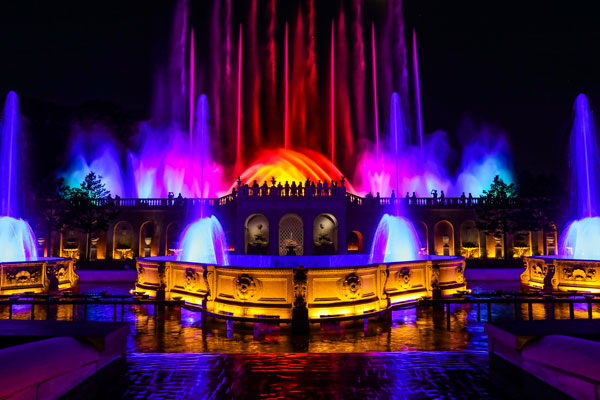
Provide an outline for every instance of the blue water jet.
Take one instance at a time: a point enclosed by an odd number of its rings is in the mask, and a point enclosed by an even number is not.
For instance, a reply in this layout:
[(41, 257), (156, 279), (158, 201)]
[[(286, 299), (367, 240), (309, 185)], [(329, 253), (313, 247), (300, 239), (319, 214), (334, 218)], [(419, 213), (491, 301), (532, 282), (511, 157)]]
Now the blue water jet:
[(587, 98), (584, 94), (579, 94), (575, 100), (573, 123), (571, 133), (569, 158), (571, 173), (571, 202), (570, 207), (572, 219), (563, 233), (559, 245), (559, 252), (561, 256), (577, 259), (600, 260), (600, 227), (599, 204), (600, 164), (599, 160), (596, 134), (592, 115)]
[(369, 259), (369, 264), (409, 261), (416, 260), (422, 258), (420, 254), (421, 245), (417, 234), (411, 221), (404, 217), (400, 216), (393, 216), (388, 214), (384, 214), (379, 223), (375, 233)]
[(215, 216), (206, 218), (202, 218), (187, 226), (181, 237), (180, 242), (181, 253), (178, 255), (177, 260), (182, 261), (218, 265), (229, 265), (228, 256), (228, 248), (224, 231), (219, 221)]
[(33, 261), (37, 260), (35, 235), (27, 222), (19, 218), (19, 186), (22, 181), (19, 156), (20, 147), (19, 142), (21, 133), (20, 126), (19, 102), (16, 93), (11, 91), (7, 95), (4, 107), (1, 129), (0, 146), (0, 262)]

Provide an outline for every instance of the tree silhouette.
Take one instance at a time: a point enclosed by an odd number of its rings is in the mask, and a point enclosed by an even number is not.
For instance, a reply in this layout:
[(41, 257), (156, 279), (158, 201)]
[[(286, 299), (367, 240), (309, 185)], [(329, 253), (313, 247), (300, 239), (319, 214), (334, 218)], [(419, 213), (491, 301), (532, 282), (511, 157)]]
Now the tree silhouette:
[(64, 197), (66, 201), (66, 207), (63, 220), (64, 224), (77, 229), (86, 234), (86, 246), (84, 259), (88, 261), (90, 252), (91, 238), (93, 233), (107, 230), (109, 223), (115, 219), (117, 214), (113, 209), (111, 204), (105, 200), (110, 194), (101, 180), (102, 176), (97, 176), (94, 172), (90, 172), (85, 178), (79, 187), (72, 188), (68, 186), (64, 188)]

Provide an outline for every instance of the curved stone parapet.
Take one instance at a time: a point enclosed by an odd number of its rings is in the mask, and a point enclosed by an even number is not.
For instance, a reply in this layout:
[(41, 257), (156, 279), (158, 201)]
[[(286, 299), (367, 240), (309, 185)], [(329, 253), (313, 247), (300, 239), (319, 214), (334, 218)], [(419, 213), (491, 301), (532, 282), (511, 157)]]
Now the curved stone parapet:
[(138, 278), (135, 289), (139, 292), (168, 299), (180, 298), (189, 306), (198, 308), (213, 315), (233, 319), (290, 321), (295, 307), (306, 307), (309, 320), (339, 319), (362, 317), (378, 313), (399, 305), (412, 303), (425, 296), (432, 296), (435, 288), (443, 295), (450, 295), (466, 288), (463, 257), (432, 257), (417, 261), (368, 265), (367, 257), (346, 255), (342, 256), (306, 256), (302, 257), (254, 256), (232, 257), (231, 263), (240, 262), (247, 266), (219, 266), (176, 261), (174, 257), (153, 257), (137, 259)]
[(537, 288), (544, 288), (544, 282), (546, 279), (546, 286), (551, 285), (553, 290), (570, 291), (600, 292), (600, 260), (580, 260), (563, 258), (555, 256), (534, 256), (526, 257), (525, 261), (526, 265), (525, 270), (521, 276), (521, 283), (527, 286)]
[(0, 294), (5, 295), (24, 293), (43, 293), (52, 290), (60, 290), (69, 289), (79, 284), (79, 276), (76, 274), (74, 260), (69, 258), (41, 258), (36, 261), (31, 261), (4, 263), (0, 263)]

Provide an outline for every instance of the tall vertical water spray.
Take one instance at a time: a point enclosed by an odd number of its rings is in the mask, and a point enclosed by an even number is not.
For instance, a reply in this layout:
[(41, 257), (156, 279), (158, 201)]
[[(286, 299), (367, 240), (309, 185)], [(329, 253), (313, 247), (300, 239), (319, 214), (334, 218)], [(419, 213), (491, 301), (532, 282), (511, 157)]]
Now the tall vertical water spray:
[(35, 237), (28, 223), (22, 219), (18, 219), (19, 213), (19, 193), (18, 188), (22, 181), (21, 170), (19, 163), (20, 118), (18, 98), (15, 92), (9, 92), (6, 98), (1, 126), (0, 157), (0, 262), (28, 261), (37, 259)]
[(598, 148), (594, 124), (587, 98), (584, 94), (580, 94), (575, 100), (573, 125), (571, 131), (569, 161), (572, 174), (571, 179), (571, 210), (573, 219), (569, 224), (561, 238), (559, 250), (562, 256), (578, 259), (587, 259), (600, 260), (600, 217), (598, 213), (600, 209), (599, 194), (600, 186), (600, 163), (598, 155)]
[[(189, 219), (194, 221), (186, 227), (180, 238), (180, 246), (182, 251), (178, 256), (178, 260), (223, 265), (228, 265), (227, 253), (228, 249), (224, 232), (220, 223), (215, 216), (205, 217), (205, 205), (201, 203), (189, 212)], [(198, 183), (202, 197), (206, 197), (210, 191), (210, 178), (207, 174), (212, 163), (210, 150), (209, 111), (207, 96), (203, 94), (198, 98), (192, 144), (190, 148), (191, 155), (190, 159), (198, 164), (191, 167), (197, 170)]]
[[(380, 221), (376, 230), (370, 255), (370, 263), (394, 262), (414, 260), (418, 258), (421, 247), (419, 239), (412, 222), (407, 218), (403, 216), (404, 212), (401, 202), (403, 198), (398, 198), (392, 206), (393, 215), (384, 214)], [(390, 102), (389, 144), (394, 162), (393, 178), (391, 183), (394, 187), (395, 193), (399, 195), (399, 180), (402, 173), (400, 165), (400, 157), (402, 157), (403, 148), (410, 143), (410, 135), (408, 127), (403, 111), (399, 95), (394, 91)]]

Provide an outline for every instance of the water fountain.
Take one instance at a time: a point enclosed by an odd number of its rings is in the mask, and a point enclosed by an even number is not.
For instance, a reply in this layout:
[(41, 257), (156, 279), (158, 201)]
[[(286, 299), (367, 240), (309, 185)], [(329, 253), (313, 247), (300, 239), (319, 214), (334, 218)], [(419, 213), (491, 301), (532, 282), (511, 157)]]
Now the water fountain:
[(600, 164), (595, 127), (587, 98), (583, 93), (576, 97), (573, 112), (574, 116), (570, 139), (569, 158), (571, 173), (570, 189), (571, 197), (570, 207), (571, 219), (564, 230), (559, 241), (558, 255), (527, 257), (526, 270), (521, 276), (522, 283), (529, 286), (539, 288), (552, 286), (553, 290), (576, 290), (600, 292), (600, 182)]
[(25, 220), (21, 219), (20, 200), (22, 193), (19, 189), (23, 182), (22, 169), (20, 162), (21, 141), (20, 119), (18, 98), (15, 92), (8, 92), (4, 106), (3, 117), (1, 121), (0, 165), (0, 268), (2, 275), (2, 284), (0, 288), (0, 294), (7, 294), (47, 290), (51, 285), (49, 276), (53, 275), (58, 281), (58, 288), (67, 288), (75, 284), (78, 278), (74, 272), (72, 260), (59, 258), (39, 258), (35, 236), (30, 226)]
[[(229, 255), (224, 231), (215, 215), (207, 216), (201, 204), (188, 212), (191, 222), (180, 237), (181, 252), (176, 256), (145, 257), (137, 259), (138, 280), (135, 287), (138, 292), (165, 298), (181, 297), (189, 306), (218, 317), (248, 320), (261, 320), (292, 321), (293, 326), (301, 321), (332, 319), (361, 318), (382, 312), (392, 307), (412, 303), (421, 297), (440, 293), (447, 295), (465, 289), (463, 257), (426, 256), (420, 254), (420, 244), (412, 223), (402, 216), (400, 202), (389, 205), (395, 215), (384, 214), (376, 231), (371, 254), (306, 255)], [(281, 179), (286, 170), (267, 169), (266, 174), (259, 165), (253, 176), (258, 180), (275, 175)], [(205, 113), (195, 126), (202, 133), (196, 139), (207, 143), (203, 138), (208, 135), (208, 120)], [(305, 159), (302, 164), (308, 170), (319, 167), (315, 160)], [(301, 157), (300, 153), (283, 149), (282, 159), (289, 157)], [(400, 132), (395, 132), (397, 156), (400, 150)], [(392, 125), (401, 124), (400, 115), (394, 114)], [(208, 112), (208, 105), (199, 105), (197, 113)], [(311, 196), (303, 197), (310, 202)], [(400, 173), (396, 167), (395, 176)]]

